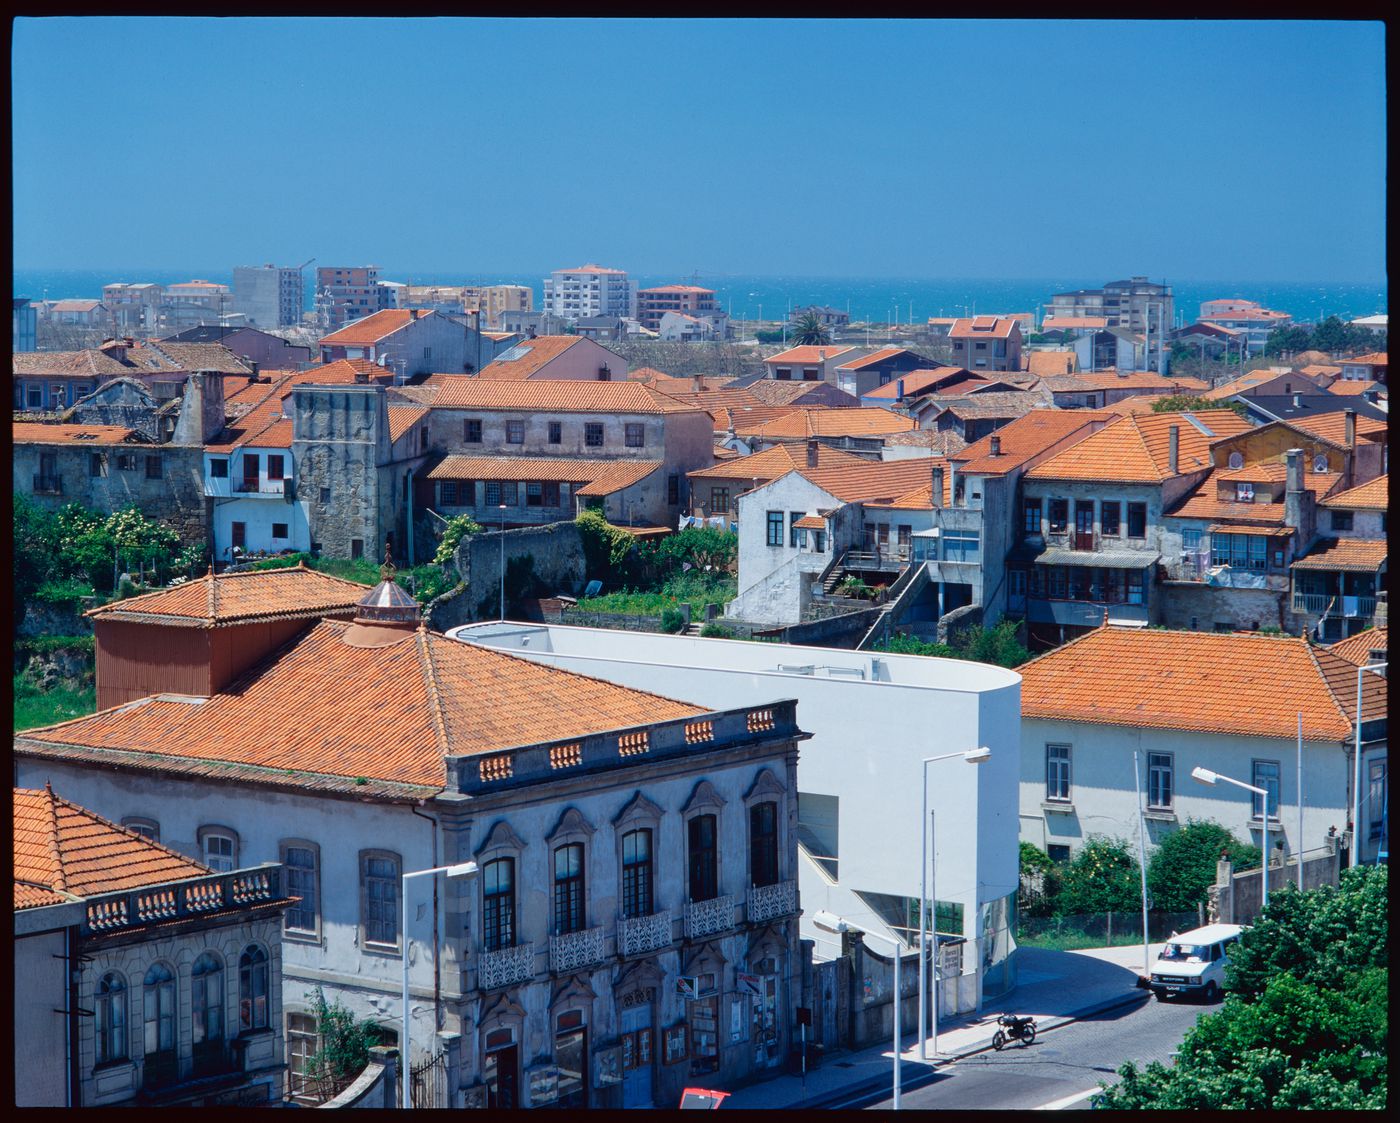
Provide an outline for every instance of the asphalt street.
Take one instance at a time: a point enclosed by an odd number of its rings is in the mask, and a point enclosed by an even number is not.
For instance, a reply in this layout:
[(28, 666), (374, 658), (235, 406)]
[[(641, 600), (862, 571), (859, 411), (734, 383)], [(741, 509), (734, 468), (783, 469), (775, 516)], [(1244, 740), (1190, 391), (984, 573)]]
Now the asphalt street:
[[(1172, 1055), (1199, 1015), (1219, 1010), (1219, 1006), (1175, 1001), (1166, 1003), (1151, 1000), (1040, 1033), (1032, 1046), (1014, 1042), (999, 1053), (989, 1050), (940, 1069), (931, 1084), (902, 1093), (902, 1109), (1033, 1109), (1053, 1106), (1088, 1108), (1089, 1098), (1077, 1099), (1078, 1094), (1097, 1089), (1099, 1081), (1116, 1082), (1116, 1069), (1129, 1060), (1141, 1065), (1154, 1060), (1170, 1063)], [(875, 1100), (839, 1105), (888, 1110), (891, 1106), (888, 1090)]]

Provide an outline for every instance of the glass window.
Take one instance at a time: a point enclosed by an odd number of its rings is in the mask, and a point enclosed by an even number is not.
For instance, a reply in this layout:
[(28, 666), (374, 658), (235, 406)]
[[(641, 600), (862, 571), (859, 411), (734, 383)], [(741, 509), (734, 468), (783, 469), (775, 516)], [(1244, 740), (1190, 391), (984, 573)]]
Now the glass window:
[[(1279, 820), (1281, 788), (1281, 777), (1280, 765), (1278, 761), (1255, 760), (1252, 763), (1252, 785), (1266, 790), (1268, 794), (1269, 820)], [(1251, 793), (1252, 807), (1252, 815), (1256, 820), (1262, 817), (1261, 796)]]
[(89, 476), (94, 478), (107, 476), (107, 458), (105, 453), (91, 453), (89, 456)]
[(790, 511), (788, 515), (789, 537), (788, 546), (793, 547), (801, 547), (805, 542), (805, 532), (797, 527), (796, 523), (806, 514), (802, 511)]
[(514, 858), (503, 858), (486, 863), (482, 870), (483, 900), (483, 943), (486, 950), (493, 951), (514, 946), (515, 938)]
[(1200, 529), (1183, 529), (1181, 533), (1183, 554), (1194, 556), (1200, 549), (1203, 533)]
[(1147, 756), (1148, 764), (1148, 807), (1167, 809), (1172, 807), (1174, 783), (1173, 754), (1149, 752)]
[(1121, 500), (1106, 500), (1101, 502), (1100, 509), (1100, 530), (1101, 536), (1116, 537), (1121, 535)]
[(482, 443), (482, 423), (481, 419), (470, 418), (464, 420), (464, 442), (469, 443)]
[(1126, 603), (1133, 605), (1143, 605), (1145, 601), (1145, 588), (1142, 570), (1128, 570), (1126, 574)]
[(677, 505), (680, 501), (680, 479), (679, 474), (672, 474), (667, 475), (667, 505)]
[(1039, 536), (1042, 532), (1042, 502), (1040, 498), (1025, 498), (1023, 505), (1023, 533), (1027, 536)]
[(1373, 839), (1381, 839), (1385, 830), (1388, 802), (1388, 761), (1383, 759), (1371, 762), (1368, 769), (1368, 787), (1366, 820), (1369, 825), (1368, 838)]
[(640, 423), (626, 423), (624, 427), (625, 447), (639, 448), (644, 446), (644, 425)]
[(653, 912), (651, 831), (646, 828), (624, 833), (622, 841), (623, 881), (623, 916), (628, 917), (648, 916)]
[(1051, 533), (1062, 533), (1066, 531), (1068, 524), (1068, 515), (1069, 505), (1067, 499), (1053, 499), (1049, 500), (1049, 528)]
[(537, 481), (528, 481), (525, 485), (526, 507), (537, 507), (542, 506), (543, 494), (542, 484)]
[(1067, 744), (1046, 744), (1046, 777), (1047, 799), (1065, 801), (1070, 800), (1071, 782), (1071, 746)]
[(1127, 503), (1127, 537), (1132, 538), (1146, 538), (1146, 527), (1147, 505), (1143, 503)]
[(508, 506), (519, 506), (519, 494), (518, 481), (510, 480), (508, 481), (501, 481), (501, 502)]
[(506, 423), (506, 436), (508, 444), (524, 444), (525, 424), (523, 420), (508, 420)]
[(271, 536), (274, 539), (286, 540), (289, 536), (289, 524), (285, 523), (272, 523)]
[(204, 863), (212, 869), (219, 872), (227, 872), (236, 868), (237, 856), (237, 838), (229, 833), (205, 829), (201, 833)]
[(557, 421), (552, 421), (548, 423), (548, 443), (553, 444), (558, 444), (562, 443), (562, 424)]
[(241, 954), (239, 962), (239, 1008), (240, 1030), (245, 1031), (268, 1027), (269, 962), (267, 952), (259, 945), (248, 945)]
[(163, 478), (163, 458), (162, 454), (157, 453), (145, 455), (145, 477), (148, 479), (159, 479)]
[[(172, 1062), (176, 1044), (176, 984), (173, 972), (165, 964), (157, 963), (151, 966), (144, 979), (144, 1051), (148, 1065), (161, 1054), (171, 1054)], [(162, 1062), (156, 1059), (157, 1066)]]
[(577, 842), (557, 847), (554, 852), (554, 933), (560, 935), (581, 930), (584, 926), (584, 901), (583, 846)]
[(126, 1030), (127, 1020), (127, 995), (125, 982), (120, 974), (109, 972), (102, 977), (97, 986), (95, 994), (95, 1063), (99, 1065), (126, 1058), (128, 1050)]
[(710, 514), (723, 514), (729, 512), (729, 489), (725, 487), (712, 487), (710, 491), (711, 500), (710, 509)]
[(784, 516), (782, 511), (767, 511), (767, 546), (772, 547), (781, 547), (783, 543), (783, 532)]
[(602, 423), (591, 422), (585, 424), (585, 445), (588, 447), (601, 447), (604, 442), (604, 428)]
[(308, 1094), (309, 1084), (307, 1075), (310, 1060), (319, 1046), (315, 1017), (307, 1014), (288, 1014), (286, 1028), (286, 1041), (290, 1075), (289, 1090), (294, 1096)]
[(364, 937), (366, 942), (390, 946), (398, 945), (398, 924), (399, 858), (395, 855), (379, 852), (364, 852), (361, 856), (361, 867)]
[(485, 505), (488, 507), (498, 507), (501, 503), (501, 485), (500, 481), (490, 480), (485, 483)]
[(210, 477), (216, 479), (224, 479), (228, 478), (229, 470), (229, 462), (227, 458), (216, 458), (210, 460)]
[(284, 914), (284, 928), (290, 932), (315, 933), (318, 929), (318, 848), (305, 844), (285, 844), (282, 851), (282, 858), (286, 871), (286, 894), (299, 900)]
[(753, 886), (760, 887), (775, 884), (779, 879), (778, 852), (777, 804), (771, 800), (752, 805), (750, 809), (750, 854), (751, 882)]
[(202, 1046), (207, 1049), (219, 1046), (223, 1038), (224, 986), (223, 962), (213, 952), (204, 952), (194, 963), (191, 970), (191, 985), (192, 1039), (197, 1063)]
[(1256, 571), (1264, 571), (1268, 568), (1267, 547), (1267, 538), (1257, 535), (1247, 536), (1248, 544), (1248, 569)]
[(965, 531), (944, 530), (944, 560), (950, 562), (976, 562), (980, 554), (980, 535), (978, 531)]
[(458, 505), (458, 486), (456, 481), (450, 480), (441, 480), (438, 484), (440, 505)]
[(547, 508), (557, 508), (561, 506), (560, 497), (560, 483), (556, 481), (542, 481), (542, 505)]
[(267, 476), (269, 480), (281, 480), (285, 478), (284, 473), (284, 457), (279, 454), (269, 454), (267, 457)]
[(121, 820), (121, 825), (134, 832), (154, 842), (160, 842), (160, 831), (158, 823), (152, 819), (133, 817), (128, 817)]
[(717, 865), (717, 824), (715, 815), (699, 815), (689, 820), (688, 829), (689, 884), (688, 888), (690, 901), (710, 900), (718, 896)]
[(1349, 532), (1353, 530), (1354, 521), (1352, 511), (1337, 511), (1335, 510), (1331, 512), (1331, 529), (1337, 532)]

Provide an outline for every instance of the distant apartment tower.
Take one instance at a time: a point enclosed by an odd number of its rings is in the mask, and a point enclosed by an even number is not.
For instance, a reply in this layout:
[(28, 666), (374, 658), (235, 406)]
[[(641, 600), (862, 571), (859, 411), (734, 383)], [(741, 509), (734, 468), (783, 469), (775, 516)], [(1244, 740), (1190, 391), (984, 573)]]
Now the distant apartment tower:
[(718, 312), (714, 290), (685, 284), (674, 284), (637, 291), (637, 303), (636, 318), (643, 327), (651, 331), (658, 331), (663, 317), (668, 311), (690, 316), (708, 316)]
[(154, 283), (113, 283), (104, 285), (102, 302), (111, 312), (116, 332), (122, 335), (147, 335), (155, 331), (159, 322), (160, 310), (166, 299), (164, 287)]
[(190, 281), (173, 284), (165, 288), (160, 309), (159, 326), (165, 333), (174, 333), (199, 325), (220, 323), (225, 314), (232, 311), (232, 294), (228, 285), (196, 279)]
[(533, 289), (527, 286), (502, 284), (486, 286), (469, 286), (463, 289), (463, 303), (465, 312), (479, 312), (481, 327), (492, 330), (501, 330), (503, 316), (509, 313), (533, 311)]
[(18, 353), (29, 353), (37, 350), (37, 310), (28, 298), (13, 297), (13, 323), (12, 350)]
[(1138, 276), (1125, 281), (1116, 281), (1105, 284), (1101, 289), (1084, 289), (1053, 295), (1046, 317), (1104, 317), (1108, 328), (1122, 328), (1146, 338), (1149, 353), (1155, 356), (1162, 350), (1163, 333), (1173, 330), (1174, 305), (1171, 286), (1150, 282), (1146, 277)]
[(267, 264), (262, 266), (237, 266), (233, 272), (233, 310), (244, 315), (249, 323), (260, 328), (296, 326), (300, 324), (303, 307), (303, 285), (301, 268), (279, 267)]
[(544, 283), (543, 310), (570, 321), (599, 316), (635, 318), (637, 299), (637, 288), (625, 271), (605, 268), (591, 263), (572, 269), (556, 270)]
[(316, 309), (319, 327), (326, 332), (336, 331), (347, 323), (393, 306), (391, 289), (379, 283), (379, 266), (361, 267), (319, 267), (316, 272)]

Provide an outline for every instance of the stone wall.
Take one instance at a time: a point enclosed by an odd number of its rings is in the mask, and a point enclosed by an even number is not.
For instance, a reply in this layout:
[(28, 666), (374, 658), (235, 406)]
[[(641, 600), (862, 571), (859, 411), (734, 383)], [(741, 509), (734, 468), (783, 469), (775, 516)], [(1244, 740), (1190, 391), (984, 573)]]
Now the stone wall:
[(385, 528), (381, 520), (380, 474), (378, 466), (389, 461), (389, 437), (384, 387), (365, 384), (331, 388), (298, 386), (292, 394), (295, 438), (292, 445), (297, 498), (306, 504), (312, 548), (334, 558), (355, 557), (355, 542), (363, 555), (377, 559), (382, 552)]
[(476, 611), (484, 598), (490, 597), (494, 608), (501, 578), (502, 537), (507, 572), (512, 559), (529, 555), (533, 561), (533, 571), (538, 582), (550, 591), (576, 595), (582, 591), (585, 575), (585, 561), (581, 537), (574, 521), (564, 521), (543, 526), (502, 531), (489, 530), (463, 540), (456, 551), (456, 565), (466, 587), (455, 595), (435, 601), (431, 613), (431, 628), (441, 631), (480, 619)]
[(1214, 631), (1218, 624), (1228, 625), (1230, 630), (1247, 631), (1263, 628), (1279, 628), (1297, 635), (1301, 630), (1301, 624), (1288, 609), (1289, 595), (1287, 587), (1278, 590), (1233, 588), (1209, 585), (1202, 582), (1164, 582), (1158, 585), (1160, 623), (1169, 628)]

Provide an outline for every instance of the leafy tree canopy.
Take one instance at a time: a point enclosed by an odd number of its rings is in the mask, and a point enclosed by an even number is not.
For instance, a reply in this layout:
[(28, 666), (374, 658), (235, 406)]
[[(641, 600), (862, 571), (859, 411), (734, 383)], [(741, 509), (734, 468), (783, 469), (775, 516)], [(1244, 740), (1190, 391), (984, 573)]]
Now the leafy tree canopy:
[(1222, 853), (1228, 854), (1236, 869), (1258, 868), (1260, 858), (1258, 848), (1240, 841), (1226, 828), (1214, 821), (1187, 820), (1185, 825), (1167, 835), (1153, 854), (1148, 865), (1148, 886), (1154, 907), (1175, 912), (1190, 911), (1205, 900), (1207, 887), (1214, 884), (1218, 859)]
[(831, 335), (829, 329), (815, 312), (807, 311), (793, 325), (789, 334), (789, 342), (793, 345), (822, 345), (831, 343)]
[(1064, 870), (1057, 911), (1063, 915), (1092, 914), (1135, 911), (1141, 908), (1141, 888), (1139, 866), (1130, 846), (1125, 840), (1091, 835)]

